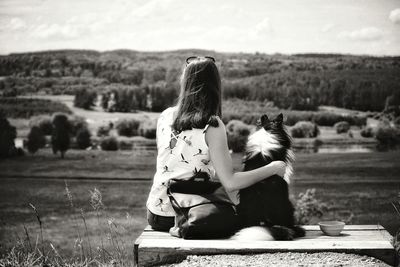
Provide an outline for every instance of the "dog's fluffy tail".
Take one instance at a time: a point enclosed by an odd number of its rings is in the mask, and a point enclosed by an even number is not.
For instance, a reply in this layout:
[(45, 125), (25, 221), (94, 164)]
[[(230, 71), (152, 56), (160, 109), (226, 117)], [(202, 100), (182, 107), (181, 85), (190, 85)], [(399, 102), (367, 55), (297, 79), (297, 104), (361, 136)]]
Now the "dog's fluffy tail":
[(271, 232), (268, 228), (260, 226), (252, 226), (254, 227), (250, 227), (244, 228), (238, 231), (235, 235), (231, 237), (231, 239), (241, 241), (270, 241), (275, 240), (271, 233)]
[(302, 227), (298, 226), (294, 226), (293, 228), (289, 228), (284, 226), (273, 225), (275, 226), (269, 227), (257, 226), (249, 227), (239, 230), (235, 235), (231, 237), (231, 239), (241, 241), (262, 241), (283, 240), (292, 240), (296, 238), (305, 236), (305, 231)]

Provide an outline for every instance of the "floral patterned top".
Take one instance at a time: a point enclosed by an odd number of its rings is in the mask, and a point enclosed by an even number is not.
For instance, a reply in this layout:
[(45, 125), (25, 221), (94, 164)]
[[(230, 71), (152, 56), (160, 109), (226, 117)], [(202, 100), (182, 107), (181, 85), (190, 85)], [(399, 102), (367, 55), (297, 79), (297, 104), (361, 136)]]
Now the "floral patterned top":
[(175, 214), (167, 195), (167, 187), (169, 179), (187, 179), (200, 172), (204, 172), (208, 174), (211, 180), (217, 180), (214, 168), (210, 160), (208, 147), (205, 140), (205, 135), (208, 125), (203, 129), (196, 129), (186, 130), (176, 134), (172, 129), (173, 117), (176, 107), (172, 107), (163, 111), (160, 116), (157, 123), (157, 147), (158, 151), (156, 171), (153, 182), (146, 205), (149, 210), (156, 215), (167, 216), (174, 216)]

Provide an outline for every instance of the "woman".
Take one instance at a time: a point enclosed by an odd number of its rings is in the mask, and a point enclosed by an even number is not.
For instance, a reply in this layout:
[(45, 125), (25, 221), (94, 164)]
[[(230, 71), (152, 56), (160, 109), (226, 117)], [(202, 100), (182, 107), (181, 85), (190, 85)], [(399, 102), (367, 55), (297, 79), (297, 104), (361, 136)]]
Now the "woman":
[(157, 162), (157, 168), (153, 183), (147, 202), (147, 219), (154, 230), (167, 231), (174, 225), (174, 211), (166, 194), (168, 182), (171, 178), (180, 179), (186, 179), (200, 173), (209, 176), (211, 180), (219, 180), (227, 192), (235, 191), (249, 186), (275, 174), (283, 176), (286, 165), (281, 161), (275, 161), (267, 165), (251, 171), (233, 173), (232, 159), (229, 152), (225, 127), (220, 118), (221, 114), (221, 79), (213, 57), (189, 57), (181, 79), (181, 89), (178, 103), (175, 107), (171, 107), (162, 112), (157, 123), (157, 147), (158, 151)]

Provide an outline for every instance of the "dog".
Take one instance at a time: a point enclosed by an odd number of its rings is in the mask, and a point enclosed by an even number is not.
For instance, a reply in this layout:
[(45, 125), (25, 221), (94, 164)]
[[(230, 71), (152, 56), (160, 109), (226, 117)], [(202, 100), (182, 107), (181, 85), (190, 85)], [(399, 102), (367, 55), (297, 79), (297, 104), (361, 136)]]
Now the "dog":
[(267, 115), (261, 116), (258, 125), (258, 130), (249, 136), (246, 146), (246, 151), (244, 159), (244, 171), (252, 170), (268, 164), (273, 161), (278, 160), (284, 161), (287, 165), (284, 177), (274, 175), (263, 180), (249, 187), (239, 191), (239, 196), (240, 202), (237, 207), (237, 211), (241, 221), (242, 229), (233, 236), (232, 239), (241, 240), (291, 240), (305, 235), (305, 231), (302, 227), (295, 225), (294, 210), (293, 205), (289, 199), (289, 190), (288, 185), (290, 181), (290, 177), (293, 171), (292, 164), (294, 160), (294, 156), (291, 149), (292, 141), (283, 123), (283, 115), (280, 114), (274, 119), (270, 121)]

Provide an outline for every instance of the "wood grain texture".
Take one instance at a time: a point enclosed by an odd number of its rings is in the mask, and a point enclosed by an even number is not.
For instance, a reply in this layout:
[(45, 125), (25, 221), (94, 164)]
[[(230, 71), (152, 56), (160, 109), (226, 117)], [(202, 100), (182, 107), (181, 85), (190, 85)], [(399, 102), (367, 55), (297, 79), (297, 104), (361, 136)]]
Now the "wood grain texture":
[(393, 246), (391, 244), (391, 236), (381, 225), (350, 225), (346, 226), (341, 235), (334, 237), (325, 235), (319, 230), (319, 226), (315, 225), (309, 225), (304, 227), (306, 230), (306, 236), (292, 241), (239, 241), (226, 239), (210, 240), (186, 240), (170, 236), (169, 233), (153, 231), (150, 227), (146, 227), (143, 233), (135, 242), (135, 261), (138, 266), (151, 266), (156, 264), (177, 262), (183, 260), (187, 255), (228, 254), (243, 254), (262, 253), (285, 252), (323, 252), (323, 251), (352, 253), (364, 255), (372, 256), (384, 261), (389, 264), (393, 265), (395, 261), (395, 254)]

